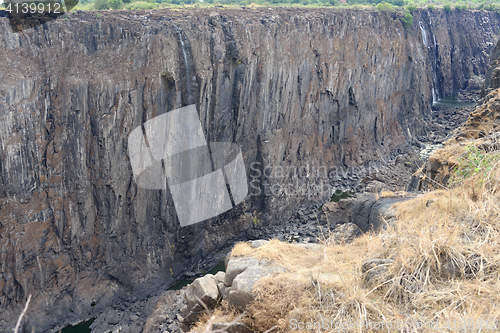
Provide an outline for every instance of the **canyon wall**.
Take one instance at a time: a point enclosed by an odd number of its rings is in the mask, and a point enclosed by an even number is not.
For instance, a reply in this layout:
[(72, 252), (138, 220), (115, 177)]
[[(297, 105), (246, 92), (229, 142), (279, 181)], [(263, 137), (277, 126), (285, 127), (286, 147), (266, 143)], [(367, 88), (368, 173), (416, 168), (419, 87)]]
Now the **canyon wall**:
[[(288, 218), (300, 202), (327, 195), (315, 192), (310, 198), (299, 192), (265, 194), (265, 184), (287, 184), (291, 177), (266, 177), (264, 166), (313, 166), (342, 167), (365, 166), (382, 161), (425, 131), (425, 119), (430, 110), (433, 92), (441, 97), (461, 89), (477, 89), (478, 78), (486, 71), (489, 54), (500, 31), (498, 13), (462, 11), (415, 11), (413, 27), (405, 30), (396, 14), (349, 10), (249, 9), (235, 10), (213, 9), (188, 11), (79, 12), (21, 33), (10, 33), (8, 21), (1, 17), (0, 57), (0, 213), (0, 332), (11, 329), (29, 293), (34, 295), (23, 328), (46, 332), (94, 315), (127, 294), (134, 301), (174, 282), (185, 270), (194, 270), (203, 258), (237, 238), (244, 238), (255, 223), (272, 224)], [(208, 221), (180, 228), (170, 191), (141, 189), (135, 185), (127, 149), (129, 133), (148, 120), (195, 101), (207, 140), (232, 142), (241, 146), (253, 194), (236, 208)], [(318, 181), (306, 175), (299, 181), (305, 183)]]

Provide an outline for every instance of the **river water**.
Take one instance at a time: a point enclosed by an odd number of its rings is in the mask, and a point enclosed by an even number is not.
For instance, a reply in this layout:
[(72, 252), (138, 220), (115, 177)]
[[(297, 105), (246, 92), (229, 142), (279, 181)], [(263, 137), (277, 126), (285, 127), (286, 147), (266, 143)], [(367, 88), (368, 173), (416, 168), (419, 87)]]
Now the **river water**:
[(61, 333), (89, 333), (92, 331), (89, 329), (90, 325), (94, 322), (94, 319), (91, 319), (85, 322), (82, 322), (74, 326), (69, 325), (63, 329), (62, 329)]
[(444, 98), (440, 99), (436, 102), (433, 103), (433, 106), (443, 106), (455, 108), (460, 107), (467, 107), (474, 106), (476, 102), (462, 102), (457, 100), (457, 95), (451, 95)]

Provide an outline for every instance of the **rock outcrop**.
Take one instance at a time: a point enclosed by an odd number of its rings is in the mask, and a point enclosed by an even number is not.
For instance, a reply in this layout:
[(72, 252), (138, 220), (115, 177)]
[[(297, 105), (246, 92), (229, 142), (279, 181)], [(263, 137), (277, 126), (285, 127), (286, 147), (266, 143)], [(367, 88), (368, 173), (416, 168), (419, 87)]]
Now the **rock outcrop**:
[(485, 75), (484, 83), (483, 83), (481, 95), (484, 97), (493, 91), (500, 87), (500, 39), (491, 53), (490, 58), (490, 65)]
[[(98, 315), (111, 305), (138, 304), (133, 317), (148, 311), (140, 302), (177, 279), (186, 270), (195, 271), (205, 256), (250, 231), (256, 223), (276, 223), (290, 217), (300, 202), (327, 195), (316, 188), (325, 181), (311, 171), (294, 178), (275, 174), (277, 167), (348, 167), (375, 163), (425, 131), (424, 117), (430, 110), (433, 83), (441, 95), (472, 86), (479, 74), (484, 73), (494, 36), (500, 34), (498, 14), (478, 11), (415, 11), (415, 25), (406, 31), (397, 17), (387, 13), (341, 10), (300, 10), (296, 9), (212, 10), (77, 13), (18, 34), (10, 32), (7, 18), (0, 18), (0, 56), (0, 219), (0, 331), (10, 331), (29, 293), (33, 295), (23, 330), (55, 331), (68, 324)], [(126, 146), (129, 133), (147, 120), (194, 101), (208, 141), (227, 141), (241, 145), (252, 195), (237, 208), (211, 220), (181, 229), (169, 191), (140, 189), (134, 182)], [(301, 190), (288, 193), (283, 189), (290, 184), (315, 185), (312, 195)], [(132, 327), (143, 327), (139, 318)]]
[(226, 278), (224, 282), (225, 286), (223, 293), (223, 299), (227, 301), (229, 304), (238, 309), (244, 309), (254, 298), (252, 291), (253, 285), (262, 277), (282, 271), (284, 270), (270, 262), (256, 260), (256, 262), (249, 262), (245, 260), (246, 258), (239, 259), (237, 258), (229, 259), (227, 269)]
[[(220, 272), (215, 276), (209, 274), (201, 278), (196, 279), (192, 284), (188, 286), (184, 294), (187, 305), (183, 310), (183, 320), (184, 328), (187, 332), (190, 325), (196, 322), (199, 317), (205, 310), (214, 308), (218, 303), (213, 301), (226, 301), (230, 307), (242, 312), (250, 302), (254, 300), (255, 296), (253, 288), (256, 282), (264, 277), (286, 271), (284, 268), (271, 261), (264, 259), (260, 259), (250, 256), (232, 256), (230, 252), (225, 260), (226, 272)], [(267, 243), (267, 240), (257, 240), (250, 243), (252, 248), (257, 248)], [(295, 246), (301, 246), (310, 249), (319, 249), (322, 247), (317, 244), (295, 244)]]
[[(323, 205), (323, 209), (328, 220), (335, 222), (340, 229), (333, 229), (334, 233), (342, 233), (344, 228), (346, 230), (353, 229), (349, 225), (355, 226), (358, 232), (350, 231), (350, 236), (345, 239), (351, 240), (357, 235), (362, 232), (377, 231), (381, 228), (385, 228), (385, 224), (395, 221), (395, 212), (392, 208), (392, 205), (398, 202), (408, 200), (409, 196), (402, 194), (393, 194), (387, 197), (381, 198), (377, 198), (375, 194), (365, 193), (349, 198), (343, 199), (338, 202), (330, 202)], [(340, 239), (340, 236), (336, 239)]]

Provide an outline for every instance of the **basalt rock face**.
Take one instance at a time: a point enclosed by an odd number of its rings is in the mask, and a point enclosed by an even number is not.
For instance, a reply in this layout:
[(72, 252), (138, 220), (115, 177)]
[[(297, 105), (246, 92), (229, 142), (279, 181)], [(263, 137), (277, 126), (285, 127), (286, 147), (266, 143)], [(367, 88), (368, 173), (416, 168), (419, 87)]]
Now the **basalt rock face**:
[[(492, 48), (494, 35), (500, 33), (498, 15), (486, 12), (416, 12), (414, 26), (406, 31), (396, 15), (374, 12), (322, 10), (246, 10), (151, 12), (76, 13), (20, 34), (11, 33), (7, 19), (1, 18), (0, 66), (0, 332), (11, 329), (29, 293), (33, 295), (23, 330), (47, 331), (94, 316), (124, 298), (134, 301), (170, 284), (186, 270), (194, 270), (202, 258), (250, 230), (254, 223), (276, 223), (290, 216), (297, 204), (307, 199), (303, 192), (266, 192), (271, 186), (291, 183), (290, 175), (269, 177), (270, 166), (360, 166), (383, 159), (425, 130), (424, 117), (429, 113), (433, 83), (442, 95), (470, 86), (476, 76), (486, 71), (487, 55)], [(147, 120), (195, 101), (207, 141), (228, 141), (241, 145), (253, 194), (236, 208), (216, 218), (181, 229), (169, 191), (140, 189), (134, 182), (127, 149), (129, 133)], [(293, 181), (311, 183), (323, 181), (304, 174)], [(422, 29), (426, 31), (427, 42), (434, 35), (437, 43), (424, 45)], [(311, 197), (327, 195), (316, 190)]]
[(453, 174), (453, 170), (460, 165), (460, 158), (465, 153), (468, 146), (472, 145), (486, 151), (495, 151), (499, 149), (498, 142), (498, 133), (500, 125), (500, 39), (491, 53), (489, 67), (486, 72), (484, 82), (482, 86), (481, 98), (476, 104), (470, 113), (467, 120), (463, 122), (462, 126), (457, 128), (446, 142), (444, 142), (443, 147), (431, 155), (423, 166), (413, 174), (406, 186), (407, 191), (423, 190), (441, 188), (448, 186), (448, 182)]
[[(489, 56), (497, 40), (499, 17), (497, 13), (486, 13), (482, 11), (467, 12), (455, 11), (448, 13), (441, 11), (423, 11), (414, 16), (414, 26), (422, 22), (422, 26), (426, 29), (429, 48), (431, 50), (430, 63), (434, 62), (433, 58), (435, 53), (435, 66), (436, 78), (434, 84), (436, 90), (440, 98), (450, 95), (461, 89), (481, 90), (484, 79), (484, 75), (489, 65)], [(433, 50), (435, 41), (437, 51)]]
[(485, 78), (484, 83), (482, 88), (481, 97), (485, 98), (484, 97), (494, 90), (500, 87), (500, 39), (491, 53), (490, 57), (491, 61), (490, 66), (485, 74)]

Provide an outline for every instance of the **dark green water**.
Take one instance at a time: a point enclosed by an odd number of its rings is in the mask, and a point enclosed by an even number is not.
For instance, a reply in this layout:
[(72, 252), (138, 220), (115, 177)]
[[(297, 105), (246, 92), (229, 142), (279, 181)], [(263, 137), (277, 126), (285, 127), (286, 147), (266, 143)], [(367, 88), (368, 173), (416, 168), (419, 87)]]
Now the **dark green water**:
[(337, 202), (341, 199), (349, 197), (354, 195), (354, 193), (349, 191), (343, 192), (339, 190), (337, 190), (332, 194), (331, 199), (331, 201), (336, 202)]
[(70, 325), (62, 329), (62, 333), (90, 333), (91, 331), (89, 328), (92, 323), (93, 323), (95, 319), (93, 318), (85, 322), (80, 323), (74, 326)]
[(463, 102), (457, 101), (457, 95), (451, 95), (444, 98), (438, 100), (438, 101), (432, 104), (435, 106), (444, 106), (456, 108), (459, 107), (473, 106), (476, 104), (473, 102)]
[[(194, 281), (194, 279), (183, 279), (178, 281), (167, 290), (179, 290), (186, 286)], [(221, 261), (212, 269), (205, 274), (211, 274), (215, 275), (217, 272), (221, 271), (225, 272), (225, 265), (224, 261)]]

